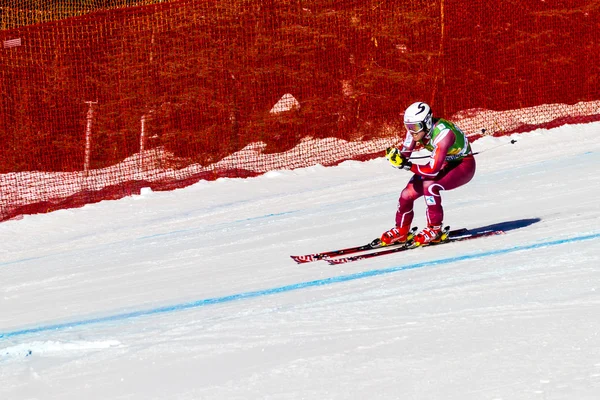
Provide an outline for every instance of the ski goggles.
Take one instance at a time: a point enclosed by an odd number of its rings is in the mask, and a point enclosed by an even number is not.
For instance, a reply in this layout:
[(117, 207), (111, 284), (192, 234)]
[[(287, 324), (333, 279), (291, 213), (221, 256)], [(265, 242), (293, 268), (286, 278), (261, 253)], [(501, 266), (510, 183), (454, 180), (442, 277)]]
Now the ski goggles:
[(405, 122), (404, 124), (407, 130), (412, 134), (416, 134), (424, 130), (425, 126), (424, 122)]

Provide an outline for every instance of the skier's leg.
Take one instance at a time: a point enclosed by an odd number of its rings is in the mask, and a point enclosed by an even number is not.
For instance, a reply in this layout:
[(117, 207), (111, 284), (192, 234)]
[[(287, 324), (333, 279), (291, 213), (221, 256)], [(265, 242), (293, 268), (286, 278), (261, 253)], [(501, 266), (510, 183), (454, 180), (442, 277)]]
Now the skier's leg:
[(399, 242), (403, 243), (409, 239), (409, 233), (412, 220), (414, 216), (413, 207), (414, 201), (423, 194), (423, 187), (421, 177), (414, 175), (401, 193), (396, 214), (396, 223), (393, 228), (383, 233), (381, 237), (381, 242), (386, 245)]
[(441, 190), (451, 190), (461, 186), (467, 183), (473, 178), (476, 168), (475, 159), (471, 156), (465, 158), (456, 164), (450, 164), (443, 170), (438, 175), (434, 180), (423, 180), (423, 191), (427, 209), (427, 220), (429, 226), (440, 226), (443, 222), (444, 212), (442, 204)]
[(445, 189), (444, 187), (435, 181), (424, 181), (424, 196), (426, 204), (426, 208), (427, 226), (441, 226), (443, 222), (444, 210), (443, 212), (442, 200), (440, 191)]
[(415, 175), (409, 182), (400, 195), (396, 217), (396, 226), (407, 232), (410, 228), (414, 215), (413, 207), (414, 201), (423, 195), (423, 181), (420, 176)]

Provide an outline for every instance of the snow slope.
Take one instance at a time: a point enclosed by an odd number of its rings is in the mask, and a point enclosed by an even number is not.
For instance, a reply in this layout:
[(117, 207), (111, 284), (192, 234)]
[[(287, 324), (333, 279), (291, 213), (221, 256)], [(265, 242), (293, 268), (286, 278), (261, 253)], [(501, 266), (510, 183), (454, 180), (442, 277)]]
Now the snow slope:
[[(170, 192), (144, 191), (142, 195), (0, 223), (0, 399), (505, 399), (600, 399), (600, 143), (598, 122), (499, 138), (486, 137), (474, 143), (479, 168), (475, 178), (466, 186), (443, 194), (447, 225), (471, 228), (494, 227), (506, 230), (505, 235), (421, 249), (338, 266), (319, 263), (296, 265), (288, 256), (366, 243), (393, 225), (398, 195), (411, 174), (388, 167), (384, 159), (269, 173), (253, 179), (221, 179)], [(422, 226), (426, 219), (423, 201), (417, 202), (415, 223)]]

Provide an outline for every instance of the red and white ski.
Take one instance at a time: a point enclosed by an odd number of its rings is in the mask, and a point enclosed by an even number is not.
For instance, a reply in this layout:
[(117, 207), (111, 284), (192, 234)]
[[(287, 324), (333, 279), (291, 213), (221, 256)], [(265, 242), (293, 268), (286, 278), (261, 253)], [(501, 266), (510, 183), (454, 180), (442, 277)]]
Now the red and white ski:
[[(382, 248), (387, 248), (389, 249), (404, 246), (404, 243), (401, 243), (389, 245), (385, 245), (377, 238), (367, 244), (363, 245), (345, 248), (318, 253), (296, 256), (292, 255), (291, 258), (299, 264), (317, 261), (320, 260), (326, 260), (335, 257), (344, 255), (353, 254), (360, 252)], [(416, 233), (418, 227), (413, 227), (411, 230), (411, 234)]]
[(416, 246), (412, 243), (408, 243), (402, 246), (397, 247), (380, 251), (375, 251), (348, 257), (335, 258), (326, 260), (329, 264), (334, 265), (372, 258), (422, 247), (437, 246), (444, 244), (453, 242), (469, 240), (482, 237), (504, 234), (505, 232), (501, 230), (493, 230), (477, 232), (478, 231), (472, 232), (466, 229), (462, 229), (457, 231), (450, 231), (448, 236), (444, 241), (429, 244), (425, 246)]

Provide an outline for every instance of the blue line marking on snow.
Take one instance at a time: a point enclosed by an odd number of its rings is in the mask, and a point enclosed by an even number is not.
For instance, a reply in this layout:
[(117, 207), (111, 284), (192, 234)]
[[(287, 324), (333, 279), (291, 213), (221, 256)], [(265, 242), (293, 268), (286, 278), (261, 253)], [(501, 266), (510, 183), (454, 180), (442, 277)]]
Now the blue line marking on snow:
[(245, 299), (249, 299), (277, 294), (313, 287), (322, 286), (393, 273), (400, 271), (415, 269), (495, 256), (521, 251), (525, 251), (600, 238), (600, 233), (595, 233), (582, 236), (527, 245), (514, 246), (509, 248), (482, 252), (406, 265), (366, 271), (347, 275), (343, 275), (322, 279), (297, 283), (274, 288), (240, 293), (221, 297), (203, 299), (191, 302), (131, 312), (69, 322), (47, 325), (41, 325), (36, 327), (4, 332), (0, 332), (0, 339), (4, 339), (42, 332), (62, 330), (102, 323), (126, 320), (139, 317), (175, 312)]
[[(292, 210), (278, 213), (274, 213), (232, 221), (230, 222), (222, 222), (212, 226), (213, 228), (215, 227), (219, 228), (223, 226), (252, 221), (269, 218), (277, 217), (281, 216), (295, 213), (300, 210)], [(184, 233), (197, 232), (201, 231), (206, 230), (206, 227), (201, 227), (197, 228), (192, 228), (172, 231), (139, 237), (135, 240), (142, 240), (173, 235)]]
[(2, 266), (24, 262), (37, 260), (45, 258), (45, 256), (39, 256), (37, 257), (32, 257), (15, 260), (3, 262), (0, 263), (0, 266)]
[[(293, 210), (277, 213), (273, 213), (227, 222), (222, 222), (211, 226), (209, 230), (221, 229), (232, 224), (241, 223), (264, 219), (271, 218), (275, 218), (286, 215), (296, 213), (301, 210)], [(208, 229), (205, 225), (201, 227), (183, 229), (160, 233), (138, 237), (133, 240), (145, 240), (168, 236), (205, 231)], [(44, 259), (50, 257), (66, 254), (75, 254), (83, 252), (88, 252), (90, 248), (85, 248), (77, 250), (50, 254), (42, 256), (23, 258), (4, 262), (0, 262), (0, 266), (3, 266), (25, 262)], [(91, 247), (93, 248), (100, 248), (123, 243), (130, 243), (132, 239), (128, 239), (118, 241), (105, 243)]]

